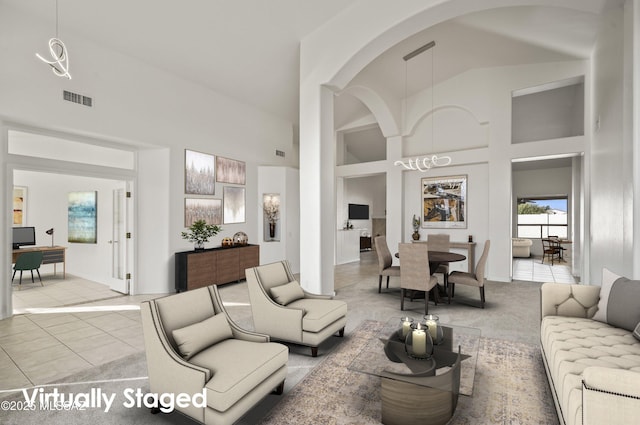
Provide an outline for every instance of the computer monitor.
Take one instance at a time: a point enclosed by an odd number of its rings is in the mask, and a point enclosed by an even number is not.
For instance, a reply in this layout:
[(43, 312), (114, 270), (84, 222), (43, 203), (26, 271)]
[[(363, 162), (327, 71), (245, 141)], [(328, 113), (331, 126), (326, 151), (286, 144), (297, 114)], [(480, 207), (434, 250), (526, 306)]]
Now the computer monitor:
[(13, 249), (19, 249), (21, 246), (36, 245), (35, 227), (13, 227)]

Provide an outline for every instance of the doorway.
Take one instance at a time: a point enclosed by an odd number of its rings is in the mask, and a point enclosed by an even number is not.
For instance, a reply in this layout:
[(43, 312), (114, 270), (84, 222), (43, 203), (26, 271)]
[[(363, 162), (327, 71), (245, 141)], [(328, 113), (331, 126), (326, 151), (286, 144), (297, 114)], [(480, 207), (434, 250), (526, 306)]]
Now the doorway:
[[(132, 197), (136, 172), (134, 168), (135, 151), (105, 146), (105, 142), (72, 140), (64, 135), (48, 135), (21, 130), (8, 131), (9, 160), (14, 159), (8, 166), (13, 186), (23, 188), (26, 193), (22, 223), (12, 225), (36, 227), (36, 246), (64, 246), (65, 256), (63, 264), (42, 264), (41, 269), (45, 286), (35, 285), (28, 289), (44, 291), (49, 284), (68, 288), (67, 297), (62, 298), (59, 291), (44, 303), (58, 302), (61, 306), (89, 300), (102, 299), (130, 293), (132, 286), (131, 276), (134, 268), (133, 241), (130, 235), (134, 235), (134, 204)], [(83, 218), (83, 226), (87, 225), (89, 237), (80, 239), (72, 237), (71, 215), (72, 194), (90, 195), (92, 202), (88, 207), (94, 214)], [(24, 295), (26, 287), (12, 293)]]
[[(577, 154), (562, 157), (521, 159), (512, 162), (512, 222), (511, 275), (513, 280), (544, 282), (580, 283), (581, 273), (583, 218), (583, 188), (582, 156)], [(544, 244), (550, 237), (562, 252), (552, 261), (544, 256)]]

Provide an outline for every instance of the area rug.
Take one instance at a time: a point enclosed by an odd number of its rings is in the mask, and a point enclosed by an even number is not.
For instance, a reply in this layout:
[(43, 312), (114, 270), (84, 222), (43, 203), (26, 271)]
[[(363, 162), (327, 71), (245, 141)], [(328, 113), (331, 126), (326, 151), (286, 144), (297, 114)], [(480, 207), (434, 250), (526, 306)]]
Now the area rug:
[[(488, 338), (481, 338), (471, 396), (460, 395), (456, 411), (449, 424), (453, 425), (472, 424), (559, 424), (550, 390), (547, 383), (539, 347), (511, 341)], [(262, 425), (299, 425), (303, 424), (344, 425), (379, 424), (381, 419), (380, 404), (380, 378), (349, 370), (349, 364), (371, 338), (375, 338), (384, 324), (374, 321), (365, 321), (334, 351), (306, 377), (287, 394), (262, 420)]]

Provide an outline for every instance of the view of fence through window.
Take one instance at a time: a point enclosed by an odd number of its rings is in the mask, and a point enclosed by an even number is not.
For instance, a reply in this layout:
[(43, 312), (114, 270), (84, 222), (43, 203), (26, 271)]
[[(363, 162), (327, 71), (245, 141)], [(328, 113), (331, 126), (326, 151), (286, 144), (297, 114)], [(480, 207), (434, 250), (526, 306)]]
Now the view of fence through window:
[(550, 236), (556, 236), (560, 238), (567, 238), (568, 232), (568, 197), (561, 198), (519, 198), (518, 203), (517, 226), (517, 236), (523, 238), (546, 238)]

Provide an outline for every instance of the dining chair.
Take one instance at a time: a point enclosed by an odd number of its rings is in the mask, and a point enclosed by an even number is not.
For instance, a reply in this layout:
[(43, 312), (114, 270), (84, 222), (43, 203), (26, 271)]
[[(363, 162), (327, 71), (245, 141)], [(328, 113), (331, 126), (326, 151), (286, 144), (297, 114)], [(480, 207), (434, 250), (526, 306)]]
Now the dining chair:
[(424, 300), (425, 304), (425, 314), (428, 314), (428, 306), (429, 294), (433, 288), (437, 287), (437, 278), (430, 273), (429, 262), (429, 251), (428, 244), (418, 243), (399, 243), (400, 268), (401, 272), (400, 277), (401, 285), (401, 310), (404, 310), (404, 300), (407, 289), (414, 291), (423, 291), (425, 294)]
[(559, 247), (560, 245), (557, 241), (550, 238), (542, 238), (541, 241), (543, 249), (543, 255), (541, 263), (544, 264), (545, 257), (551, 260), (551, 265), (555, 264), (554, 263), (554, 258), (560, 259), (560, 251)]
[(39, 269), (42, 263), (43, 257), (43, 251), (32, 251), (30, 252), (25, 252), (19, 255), (14, 266), (14, 269), (12, 277), (12, 283), (14, 279), (16, 272), (20, 271), (19, 285), (23, 284), (22, 283), (22, 277), (23, 271), (28, 270), (31, 272), (31, 278), (33, 283), (34, 281), (33, 269), (37, 272), (41, 285), (44, 286), (39, 272)]
[(379, 288), (378, 292), (381, 293), (382, 281), (383, 276), (386, 276), (386, 287), (389, 288), (389, 280), (391, 276), (401, 276), (400, 266), (392, 266), (393, 260), (387, 244), (385, 236), (377, 236), (374, 240), (378, 260), (379, 272)]
[[(449, 252), (450, 248), (450, 235), (446, 234), (429, 234), (427, 238), (427, 244), (430, 251), (436, 251)], [(434, 274), (438, 273), (443, 275), (443, 282), (445, 289), (448, 287), (449, 264), (440, 264), (437, 268), (433, 273)]]
[(486, 263), (490, 247), (490, 240), (486, 240), (484, 246), (483, 253), (478, 261), (475, 269), (475, 273), (457, 271), (453, 271), (449, 276), (449, 294), (453, 299), (455, 291), (455, 285), (460, 284), (479, 287), (481, 302), (481, 307), (484, 308), (485, 300), (485, 295), (484, 286)]

